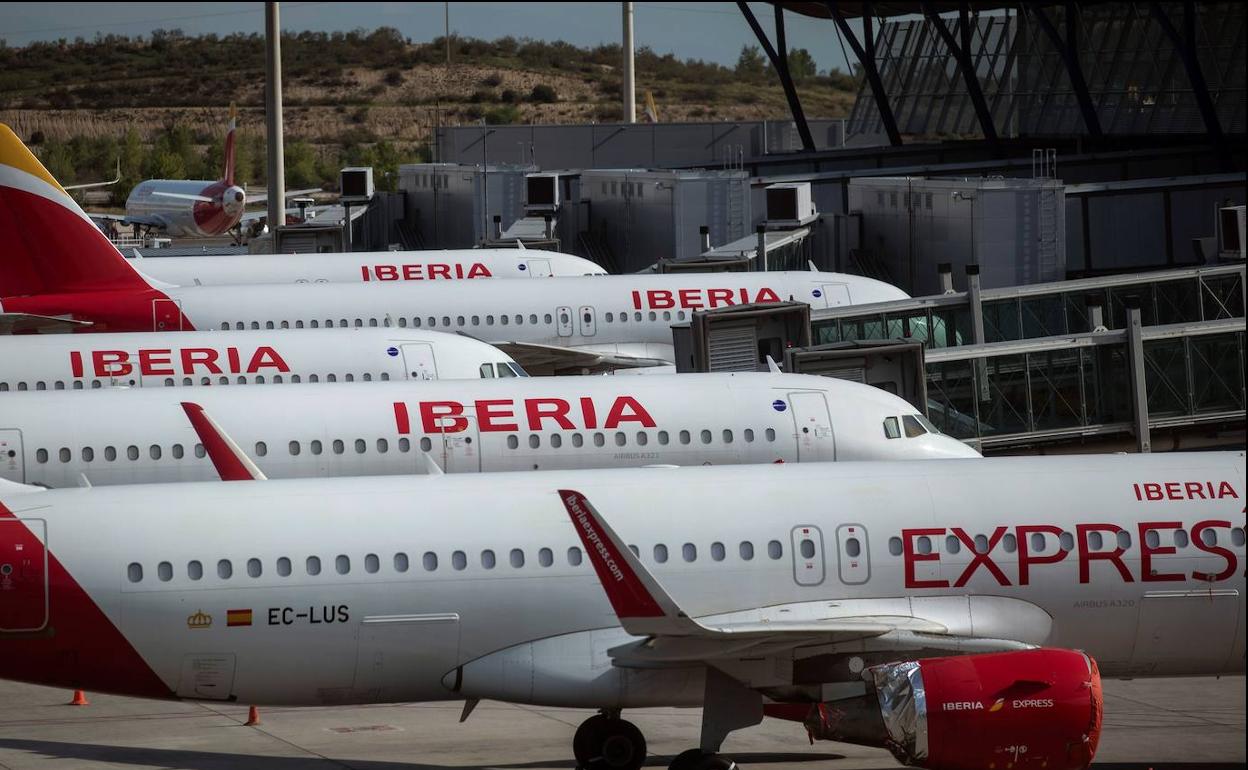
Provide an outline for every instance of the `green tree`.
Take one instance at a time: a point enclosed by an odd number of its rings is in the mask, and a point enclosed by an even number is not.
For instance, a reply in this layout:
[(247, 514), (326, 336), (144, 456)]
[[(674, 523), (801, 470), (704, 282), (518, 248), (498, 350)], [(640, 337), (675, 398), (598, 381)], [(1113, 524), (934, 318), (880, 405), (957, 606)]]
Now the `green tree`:
[(790, 74), (795, 81), (801, 81), (810, 79), (816, 76), (817, 72), (816, 64), (811, 54), (804, 48), (790, 49), (788, 56), (788, 65)]
[(293, 188), (305, 188), (320, 185), (322, 180), (318, 168), (316, 153), (308, 143), (301, 141), (295, 141), (284, 144), (284, 156), (286, 183)]
[(760, 79), (766, 74), (767, 64), (763, 56), (756, 47), (748, 46), (743, 46), (734, 70), (737, 77), (748, 79)]

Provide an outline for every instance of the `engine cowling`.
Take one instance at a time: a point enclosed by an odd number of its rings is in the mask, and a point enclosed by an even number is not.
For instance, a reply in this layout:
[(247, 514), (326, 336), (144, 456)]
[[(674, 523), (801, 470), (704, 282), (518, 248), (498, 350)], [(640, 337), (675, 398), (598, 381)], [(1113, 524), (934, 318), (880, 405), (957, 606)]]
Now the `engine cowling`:
[(812, 739), (834, 740), (888, 748), (904, 764), (938, 770), (1020, 770), (1026, 768), (1053, 770), (1081, 770), (1091, 765), (1101, 731), (1103, 695), (1096, 662), (1083, 653), (1053, 648), (1013, 652), (924, 659), (873, 666), (863, 672), (868, 692), (860, 697), (814, 704), (795, 709), (795, 704), (776, 704), (765, 709), (770, 716), (803, 720)]

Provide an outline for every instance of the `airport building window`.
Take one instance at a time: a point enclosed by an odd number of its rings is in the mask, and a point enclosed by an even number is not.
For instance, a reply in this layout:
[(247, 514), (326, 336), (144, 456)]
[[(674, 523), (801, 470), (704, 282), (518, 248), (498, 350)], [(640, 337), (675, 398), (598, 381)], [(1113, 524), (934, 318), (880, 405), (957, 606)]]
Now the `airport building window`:
[(407, 572), (409, 568), (409, 560), (406, 553), (399, 552), (394, 554), (393, 559), (393, 567), (396, 572), (401, 573)]
[(117, 455), (115, 447), (111, 446), (106, 446), (104, 450), (104, 456), (106, 461), (115, 461)]
[(132, 583), (137, 583), (142, 581), (143, 577), (143, 571), (142, 567), (138, 562), (128, 564), (127, 573), (128, 580)]
[(739, 545), (739, 556), (744, 561), (751, 561), (754, 557), (754, 547), (751, 541), (742, 541)]
[(257, 558), (250, 558), (247, 562), (246, 567), (248, 576), (254, 578), (259, 578), (262, 573), (262, 566), (260, 560)]
[(279, 557), (276, 561), (276, 571), (279, 576), (284, 577), (290, 576), (292, 572), (292, 567), (290, 559), (287, 557)]
[(173, 576), (173, 568), (171, 562), (163, 561), (157, 565), (157, 573), (158, 579), (162, 582), (169, 582)]
[(348, 556), (340, 554), (335, 558), (335, 569), (338, 574), (343, 575), (349, 574), (350, 570), (350, 560)]
[(893, 439), (900, 438), (900, 427), (896, 417), (888, 417), (883, 420), (884, 435), (889, 439)]
[(662, 544), (656, 544), (653, 548), (653, 558), (656, 563), (666, 563), (668, 559), (668, 550), (666, 545)]
[(437, 570), (438, 566), (438, 558), (435, 552), (424, 552), (422, 559), (422, 564), (424, 569), (431, 572)]
[(553, 563), (553, 551), (549, 548), (541, 548), (538, 553), (538, 561), (541, 567), (550, 567)]
[(232, 563), (227, 559), (218, 560), (217, 569), (217, 574), (220, 579), (228, 579), (232, 577)]
[(697, 549), (695, 545), (691, 543), (685, 543), (682, 547), (682, 558), (687, 562), (692, 562), (696, 560), (697, 556)]
[(307, 574), (313, 576), (319, 575), (321, 571), (321, 563), (319, 557), (313, 556), (308, 556), (305, 562), (305, 569)]
[(570, 566), (579, 566), (582, 562), (582, 551), (577, 547), (570, 547), (567, 552), (567, 559)]
[(523, 551), (520, 549), (512, 549), (509, 554), (509, 559), (510, 563), (513, 568), (522, 568), (525, 563), (525, 557)]
[(301, 452), (301, 447), (298, 441), (293, 440), (289, 442), (288, 447), (289, 454), (292, 456), (298, 456)]
[(783, 555), (783, 548), (780, 542), (776, 540), (771, 540), (768, 544), (768, 557), (774, 560), (782, 559)]
[(262, 441), (258, 441), (255, 445), (255, 452), (257, 456), (262, 457), (267, 456), (267, 447), (266, 443)]
[(898, 537), (893, 537), (889, 539), (888, 544), (890, 554), (897, 556), (903, 555), (903, 545), (901, 539)]
[(364, 566), (366, 573), (378, 573), (380, 566), (379, 557), (375, 554), (367, 554), (365, 557)]
[(489, 549), (481, 551), (481, 564), (484, 569), (493, 569), (496, 564), (496, 558), (494, 552)]
[(465, 569), (467, 562), (465, 553), (461, 551), (454, 551), (452, 554), (452, 566), (456, 571)]

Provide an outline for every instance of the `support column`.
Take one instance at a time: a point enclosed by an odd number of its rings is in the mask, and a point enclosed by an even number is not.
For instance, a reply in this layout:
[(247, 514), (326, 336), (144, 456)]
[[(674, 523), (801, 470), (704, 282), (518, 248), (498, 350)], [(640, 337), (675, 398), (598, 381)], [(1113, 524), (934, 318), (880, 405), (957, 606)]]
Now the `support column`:
[(1183, 3), (1184, 13), (1184, 29), (1181, 37), (1159, 2), (1149, 3), (1151, 13), (1180, 56), (1187, 72), (1194, 96), (1208, 132), (1219, 147), (1224, 148), (1224, 137), (1216, 109), (1213, 103), (1197, 56), (1196, 23), (1196, 12), (1195, 3), (1191, 0), (1187, 0)]
[(862, 2), (863, 13), (864, 39), (861, 44), (850, 28), (834, 2), (824, 2), (827, 10), (854, 52), (863, 68), (891, 145), (902, 146), (901, 136), (878, 69), (875, 62), (875, 43), (870, 2)]
[(1069, 80), (1076, 97), (1086, 129), (1091, 137), (1099, 138), (1103, 136), (1103, 131), (1084, 76), (1079, 58), (1077, 33), (1078, 27), (1078, 5), (1073, 2), (1066, 2), (1065, 13), (1066, 38), (1064, 42), (1056, 28), (1048, 18), (1042, 6), (1037, 5), (1033, 10), (1042, 29), (1062, 58), (1066, 68)]
[(998, 139), (996, 128), (978, 79), (970, 53), (973, 32), (967, 3), (962, 4), (959, 13), (960, 45), (942, 19), (934, 10), (930, 0), (925, 0), (922, 4), (924, 14), (930, 24), (934, 27), (949, 51), (956, 61), (962, 74), (968, 95), (971, 100), (985, 138), (990, 143), (995, 144)]
[(1151, 437), (1149, 423), (1149, 412), (1145, 362), (1142, 340), (1142, 322), (1138, 296), (1127, 299), (1127, 350), (1131, 371), (1131, 380), (1133, 411), (1133, 423), (1137, 444), (1137, 450), (1142, 453), (1151, 453)]
[(631, 124), (636, 122), (635, 62), (633, 18), (634, 14), (634, 2), (623, 2), (623, 31), (622, 35), (623, 75), (622, 93), (623, 103), (623, 122)]
[(282, 105), (279, 2), (266, 2), (266, 115), (267, 149), (267, 214), (270, 233), (277, 227), (285, 224), (284, 153)]
[(775, 22), (779, 52), (772, 45), (745, 1), (738, 0), (737, 5), (759, 42), (780, 79), (789, 107), (805, 151), (812, 152), (816, 149), (793, 81), (789, 72), (783, 15), (783, 10), (780, 4), (775, 5)]
[[(972, 263), (966, 266), (968, 304), (971, 318), (973, 344), (977, 346), (985, 344), (985, 333), (982, 304), (980, 276), (980, 265)], [(977, 357), (974, 361), (978, 391), (978, 398), (981, 403), (991, 400), (991, 389), (989, 388), (986, 361), (984, 357)]]

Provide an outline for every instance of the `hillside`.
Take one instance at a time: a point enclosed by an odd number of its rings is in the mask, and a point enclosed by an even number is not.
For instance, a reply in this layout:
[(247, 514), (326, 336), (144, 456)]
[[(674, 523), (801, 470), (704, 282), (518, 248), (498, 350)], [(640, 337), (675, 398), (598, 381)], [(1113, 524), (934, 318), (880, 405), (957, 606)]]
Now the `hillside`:
[[(504, 38), (490, 42), (452, 37), (452, 66), (445, 65), (445, 43), (413, 44), (386, 28), (367, 33), (303, 33), (283, 37), (285, 119), (287, 150), (294, 149), (292, 184), (331, 180), (340, 162), (369, 162), (385, 166), (424, 157), (432, 126), (477, 123), (578, 123), (619, 119), (619, 46), (580, 48), (566, 44)], [(0, 47), (0, 119), (52, 160), (69, 181), (104, 177), (120, 153), (125, 177), (158, 172), (191, 177), (215, 169), (229, 102), (239, 104), (241, 139), (250, 157), (240, 164), (246, 182), (263, 183), (263, 40), (257, 35), (187, 37), (174, 30), (139, 39), (109, 35), (90, 41), (39, 43), (22, 48)], [(660, 56), (643, 48), (637, 53), (637, 93), (652, 92), (663, 121), (778, 118), (788, 114), (778, 81), (756, 54), (744, 54), (737, 68)], [(816, 75), (811, 67), (799, 86), (810, 117), (844, 117), (852, 103), (855, 82), (843, 73)]]

